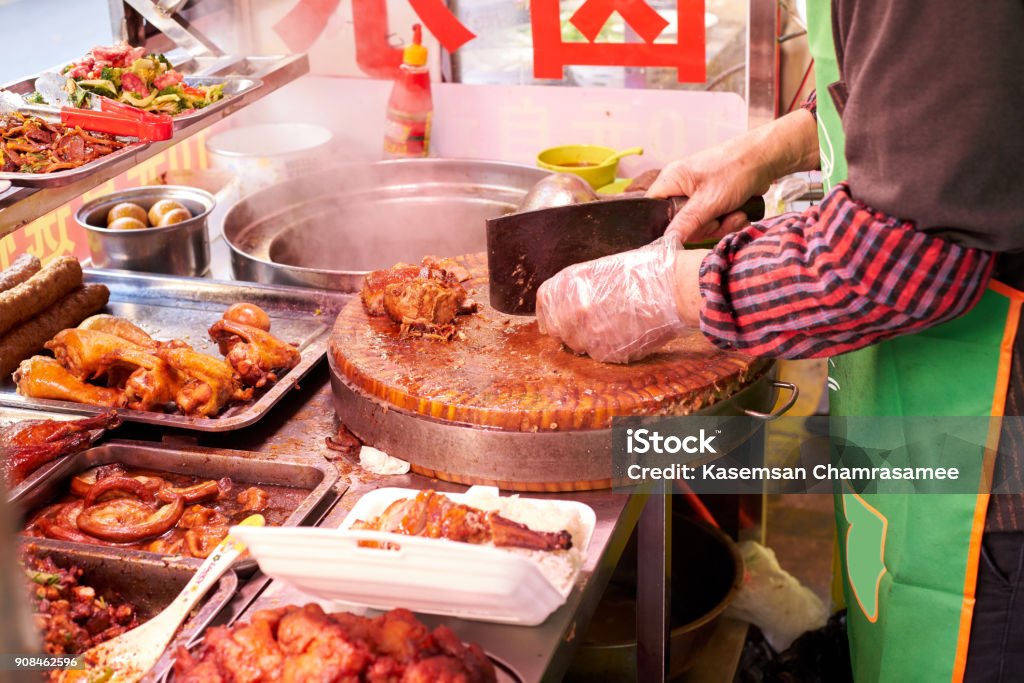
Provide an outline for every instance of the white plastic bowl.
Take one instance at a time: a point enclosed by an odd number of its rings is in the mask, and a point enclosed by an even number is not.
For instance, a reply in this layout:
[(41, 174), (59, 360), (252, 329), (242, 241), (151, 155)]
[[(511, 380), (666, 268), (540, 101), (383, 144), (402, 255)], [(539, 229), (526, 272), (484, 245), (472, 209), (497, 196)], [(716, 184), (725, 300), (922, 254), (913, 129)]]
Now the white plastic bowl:
[(319, 170), (327, 165), (330, 159), (330, 147), (333, 136), (330, 130), (317, 125), (298, 123), (277, 123), (252, 125), (230, 129), (210, 137), (206, 143), (212, 167), (231, 171), (238, 178), (242, 197), (263, 188), (287, 179)]

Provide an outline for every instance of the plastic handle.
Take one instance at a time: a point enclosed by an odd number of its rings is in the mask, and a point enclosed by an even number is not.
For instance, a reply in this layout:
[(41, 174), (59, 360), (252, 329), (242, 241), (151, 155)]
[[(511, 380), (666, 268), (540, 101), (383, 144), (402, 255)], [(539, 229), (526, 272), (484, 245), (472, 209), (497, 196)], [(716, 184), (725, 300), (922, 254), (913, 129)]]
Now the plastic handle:
[[(155, 618), (178, 624), (182, 623), (190, 611), (197, 603), (231, 566), (236, 559), (246, 550), (247, 546), (230, 535), (223, 539), (199, 568), (181, 592), (169, 606)], [(264, 526), (265, 521), (262, 515), (256, 514), (245, 519), (239, 525), (250, 526)]]
[(120, 136), (135, 137), (145, 141), (169, 140), (173, 134), (173, 121), (170, 117), (149, 115), (140, 111), (145, 117), (130, 116), (121, 111), (99, 111), (86, 109), (65, 108), (61, 109), (61, 122), (68, 126), (77, 126), (88, 130)]
[(643, 155), (643, 147), (638, 146), (619, 151), (608, 157), (598, 165), (602, 166), (608, 164), (615, 162), (626, 156), (637, 155)]

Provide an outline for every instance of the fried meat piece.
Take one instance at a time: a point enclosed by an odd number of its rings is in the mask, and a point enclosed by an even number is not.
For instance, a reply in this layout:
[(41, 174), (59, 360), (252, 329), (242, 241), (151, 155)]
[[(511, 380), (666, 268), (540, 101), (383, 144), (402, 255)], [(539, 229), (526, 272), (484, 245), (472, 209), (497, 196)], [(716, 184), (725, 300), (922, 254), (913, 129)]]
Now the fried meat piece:
[(467, 293), (455, 279), (415, 278), (407, 281), (390, 284), (386, 287), (383, 302), (384, 310), (391, 319), (399, 323), (429, 330), (432, 326), (443, 326), (453, 322)]
[(425, 256), (420, 266), (437, 269), (443, 269), (455, 277), (460, 282), (464, 282), (470, 279), (471, 275), (469, 271), (454, 259), (449, 257), (441, 258), (434, 256)]
[(44, 345), (71, 374), (83, 381), (103, 377), (115, 361), (116, 355), (119, 351), (137, 351), (141, 348), (126, 339), (104, 332), (74, 328), (69, 328), (61, 331)]
[(360, 296), (368, 313), (374, 316), (387, 316), (402, 326), (402, 333), (451, 339), (455, 333), (453, 325), (456, 315), (475, 312), (477, 306), (467, 298), (467, 293), (460, 282), (469, 278), (469, 272), (451, 259), (439, 259), (427, 256), (419, 267), (401, 263), (390, 269), (374, 271), (366, 276)]
[(463, 644), (454, 633), (442, 626), (432, 632), (408, 610), (398, 609), (373, 618), (346, 613), (325, 614), (318, 604), (308, 604), (258, 612), (252, 616), (252, 624), (213, 628), (207, 632), (206, 640), (195, 654), (179, 650), (175, 666), (176, 681), (269, 682), (295, 683), (313, 681), (388, 683), (414, 682), (493, 683), (496, 679), (494, 667), (477, 645)]
[(331, 619), (318, 605), (310, 604), (298, 610), (292, 611), (281, 618), (277, 630), (278, 642), (282, 652), (287, 657), (282, 672), (282, 681), (345, 680), (345, 677), (354, 677), (355, 681), (372, 659), (372, 652), (368, 643), (351, 635), (344, 627)]
[(391, 268), (373, 271), (365, 276), (360, 294), (363, 304), (370, 316), (382, 316), (386, 314), (384, 307), (384, 297), (386, 288), (390, 285), (408, 281), (419, 277), (422, 267), (400, 263)]
[(226, 361), (238, 374), (244, 386), (259, 388), (277, 381), (279, 375), (295, 367), (301, 360), (301, 354), (296, 348), (280, 340), (268, 332), (257, 327), (221, 318), (209, 328), (209, 335), (219, 346), (221, 353), (225, 355)]
[(115, 411), (109, 411), (93, 417), (69, 421), (47, 420), (26, 420), (0, 430), (0, 473), (11, 486), (19, 483), (32, 472), (45, 464), (65, 455), (83, 450), (91, 444), (94, 430), (104, 430), (116, 428), (121, 422)]
[(156, 351), (157, 355), (185, 378), (175, 396), (175, 402), (185, 415), (211, 417), (220, 412), (229, 402), (250, 400), (252, 393), (252, 389), (243, 389), (240, 379), (231, 366), (223, 360), (197, 352), (189, 348), (161, 348)]
[(19, 393), (24, 396), (36, 398), (72, 401), (113, 408), (125, 406), (126, 398), (122, 390), (97, 386), (84, 382), (66, 369), (57, 361), (52, 358), (41, 356), (33, 356), (21, 362), (13, 377)]

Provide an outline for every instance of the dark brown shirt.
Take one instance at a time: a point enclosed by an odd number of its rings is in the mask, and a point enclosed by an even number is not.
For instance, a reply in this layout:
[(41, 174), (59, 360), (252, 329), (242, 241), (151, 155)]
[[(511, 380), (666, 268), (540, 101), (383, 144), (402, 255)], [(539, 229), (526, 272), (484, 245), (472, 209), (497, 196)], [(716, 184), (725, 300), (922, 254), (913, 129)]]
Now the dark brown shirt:
[(941, 236), (962, 245), (1000, 252), (1024, 250), (1024, 0), (981, 0), (975, 3), (946, 0), (833, 0), (833, 30), (846, 98), (841, 104), (850, 187), (855, 198), (892, 216), (914, 221), (920, 230)]

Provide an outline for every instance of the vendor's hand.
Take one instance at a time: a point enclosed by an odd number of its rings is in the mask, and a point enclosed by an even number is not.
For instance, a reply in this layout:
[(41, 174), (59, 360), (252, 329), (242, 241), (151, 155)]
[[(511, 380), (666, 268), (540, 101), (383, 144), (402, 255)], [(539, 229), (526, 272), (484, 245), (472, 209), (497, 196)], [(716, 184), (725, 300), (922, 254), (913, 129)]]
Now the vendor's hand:
[(817, 123), (813, 115), (802, 108), (726, 142), (672, 163), (664, 168), (647, 192), (648, 197), (686, 196), (691, 199), (673, 219), (667, 231), (685, 242), (721, 237), (744, 227), (748, 222), (746, 216), (736, 210), (751, 196), (763, 195), (777, 178), (792, 173), (816, 168), (818, 161)]
[(743, 228), (750, 222), (744, 213), (735, 210), (750, 197), (766, 193), (773, 179), (767, 168), (757, 162), (750, 151), (744, 151), (744, 145), (732, 141), (671, 163), (664, 168), (646, 193), (650, 197), (686, 196), (690, 199), (671, 222), (666, 233), (675, 235), (684, 242), (697, 241), (720, 237)]
[(543, 283), (538, 290), (536, 309), (540, 331), (556, 338), (578, 353), (586, 353), (600, 362), (627, 363), (647, 356), (686, 329), (678, 312), (674, 291), (675, 265), (680, 242), (672, 237), (664, 237), (645, 247), (568, 267)]

